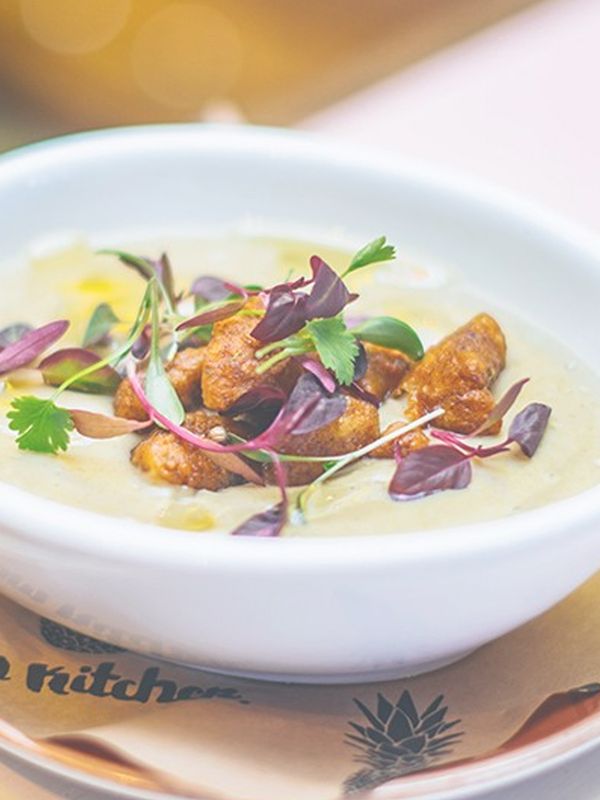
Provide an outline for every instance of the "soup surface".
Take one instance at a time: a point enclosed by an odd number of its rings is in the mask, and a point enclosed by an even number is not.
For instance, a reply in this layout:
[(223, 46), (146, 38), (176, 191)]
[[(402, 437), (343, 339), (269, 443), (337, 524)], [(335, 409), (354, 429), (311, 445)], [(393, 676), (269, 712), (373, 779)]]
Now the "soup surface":
[[(535, 400), (553, 407), (549, 427), (534, 459), (513, 451), (476, 462), (471, 485), (465, 490), (444, 492), (409, 502), (393, 502), (387, 493), (395, 462), (389, 459), (364, 459), (322, 484), (312, 496), (306, 522), (286, 525), (285, 536), (338, 536), (401, 532), (476, 522), (506, 516), (573, 495), (600, 482), (600, 382), (569, 351), (502, 309), (462, 279), (459, 272), (408, 263), (401, 259), (352, 274), (346, 283), (361, 296), (352, 307), (352, 315), (386, 314), (405, 320), (417, 330), (427, 347), (483, 310), (494, 314), (507, 338), (507, 364), (493, 388), (497, 396), (522, 377), (530, 377), (504, 427), (522, 406)], [(130, 463), (130, 452), (140, 438), (134, 434), (106, 440), (87, 439), (74, 432), (69, 450), (57, 456), (20, 451), (5, 416), (14, 397), (25, 393), (49, 398), (53, 389), (40, 385), (35, 373), (26, 372), (5, 379), (0, 399), (0, 480), (63, 503), (104, 514), (198, 532), (229, 532), (245, 519), (278, 501), (277, 489), (246, 484), (212, 492), (153, 482)], [(144, 287), (140, 278), (109, 256), (94, 254), (83, 241), (55, 254), (35, 257), (23, 269), (11, 269), (0, 297), (0, 326), (23, 321), (37, 326), (53, 319), (68, 318), (72, 325), (59, 346), (78, 346), (93, 309), (100, 303), (109, 302), (122, 322), (123, 331), (132, 322)], [(216, 240), (175, 239), (131, 244), (128, 250), (156, 256), (167, 249), (182, 289), (200, 274), (211, 274), (243, 283), (272, 285), (292, 275), (305, 274), (310, 255), (315, 251), (340, 271), (348, 262), (348, 253), (307, 243), (239, 237)], [(60, 405), (112, 414), (112, 398), (66, 391)], [(381, 409), (382, 427), (402, 417), (402, 400), (386, 400)], [(487, 445), (505, 438), (501, 435), (484, 437)]]

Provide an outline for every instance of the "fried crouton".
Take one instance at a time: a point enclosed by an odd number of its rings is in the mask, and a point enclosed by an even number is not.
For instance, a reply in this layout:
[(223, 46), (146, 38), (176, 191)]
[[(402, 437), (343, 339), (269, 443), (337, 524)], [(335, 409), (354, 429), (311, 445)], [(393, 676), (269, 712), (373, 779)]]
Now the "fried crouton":
[(397, 387), (412, 365), (411, 359), (401, 352), (370, 343), (363, 343), (367, 356), (367, 369), (365, 375), (358, 382), (361, 388), (373, 395), (382, 401)]
[[(312, 456), (335, 456), (351, 452), (375, 440), (379, 435), (379, 412), (372, 404), (348, 395), (346, 411), (337, 419), (311, 433), (287, 436), (277, 447), (278, 453)], [(308, 484), (323, 472), (323, 464), (310, 462), (285, 462), (288, 485), (293, 486)], [(272, 467), (266, 469), (268, 482), (273, 482)]]
[(133, 389), (131, 383), (127, 377), (121, 381), (118, 387), (113, 400), (113, 404), (115, 415), (130, 420), (142, 421), (147, 421), (149, 417)]
[[(435, 423), (438, 427), (465, 434), (472, 433), (482, 424), (494, 406), (495, 400), (490, 388), (505, 365), (506, 353), (505, 337), (497, 322), (490, 315), (482, 313), (429, 349), (422, 361), (413, 368), (401, 385), (408, 396), (407, 419), (415, 419), (441, 406), (446, 411)], [(500, 428), (500, 423), (487, 432), (496, 434)]]
[[(370, 453), (369, 456), (373, 458), (384, 459), (394, 459), (397, 450), (401, 457), (405, 457), (411, 452), (421, 449), (429, 445), (430, 441), (427, 435), (420, 429), (416, 429), (406, 433), (391, 441), (384, 443)], [(406, 425), (406, 422), (399, 421), (391, 424), (383, 431), (382, 436), (383, 436)]]
[(264, 345), (250, 335), (259, 321), (257, 317), (246, 312), (264, 308), (259, 297), (252, 297), (241, 312), (214, 324), (212, 336), (206, 348), (206, 355), (202, 376), (202, 391), (204, 406), (217, 411), (224, 411), (233, 405), (243, 394), (259, 385), (267, 385), (291, 389), (297, 377), (297, 369), (286, 359), (262, 374), (257, 373), (258, 361), (254, 354)]
[[(240, 478), (214, 462), (207, 453), (182, 440), (169, 431), (156, 430), (133, 449), (131, 456), (132, 464), (147, 473), (156, 480), (178, 485), (186, 485), (194, 489), (205, 489), (216, 492), (238, 482)], [(186, 415), (184, 426), (202, 436), (210, 436), (211, 431), (224, 428), (229, 422), (222, 417), (199, 410)]]
[[(201, 376), (206, 347), (199, 348), (187, 348), (178, 352), (166, 368), (167, 373), (170, 380), (180, 398), (182, 403), (187, 410), (192, 410), (201, 404)], [(148, 416), (136, 395), (128, 379), (124, 379), (119, 386), (114, 398), (114, 409), (117, 416), (133, 420), (146, 421)]]

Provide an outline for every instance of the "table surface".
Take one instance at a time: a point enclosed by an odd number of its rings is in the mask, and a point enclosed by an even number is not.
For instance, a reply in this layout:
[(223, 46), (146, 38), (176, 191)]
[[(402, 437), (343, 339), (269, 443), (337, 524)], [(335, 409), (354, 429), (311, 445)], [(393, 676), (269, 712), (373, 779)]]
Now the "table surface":
[[(304, 121), (301, 128), (407, 158), (424, 159), (489, 180), (531, 198), (600, 232), (600, 108), (595, 99), (596, 82), (600, 69), (600, 0), (553, 0), (522, 13)], [(481, 796), (482, 800), (600, 800), (600, 747), (586, 756), (507, 790)], [(0, 800), (37, 800), (32, 784), (42, 784), (40, 800), (52, 797), (74, 800), (103, 800), (109, 796), (73, 786), (41, 774), (4, 756), (0, 757)]]

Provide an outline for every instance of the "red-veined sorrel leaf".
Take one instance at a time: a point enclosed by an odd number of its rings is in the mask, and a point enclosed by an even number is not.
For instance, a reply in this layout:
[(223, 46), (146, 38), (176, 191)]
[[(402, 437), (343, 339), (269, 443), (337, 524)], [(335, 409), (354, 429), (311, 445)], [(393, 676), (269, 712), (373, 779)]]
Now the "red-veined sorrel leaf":
[(150, 420), (144, 422), (106, 415), (81, 409), (70, 409), (69, 413), (76, 430), (85, 437), (97, 439), (103, 439), (116, 437), (142, 430), (152, 425)]
[(281, 502), (266, 510), (258, 513), (252, 516), (231, 532), (232, 535), (239, 536), (266, 537), (278, 537), (286, 522), (286, 514), (283, 502)]
[(475, 436), (483, 434), (491, 427), (499, 421), (503, 419), (506, 414), (514, 404), (524, 386), (530, 379), (524, 378), (511, 386), (505, 393), (494, 407), (485, 420), (471, 435)]
[[(39, 366), (45, 383), (52, 386), (59, 386), (70, 378), (101, 360), (97, 354), (81, 348), (67, 348), (56, 351), (44, 359)], [(114, 394), (121, 381), (121, 376), (111, 366), (105, 366), (74, 382), (70, 388), (76, 391), (97, 394)]]
[(199, 313), (181, 323), (177, 326), (176, 330), (182, 330), (192, 328), (196, 328), (205, 325), (212, 324), (230, 317), (239, 312), (245, 306), (249, 295), (245, 294), (239, 298), (226, 301), (217, 301), (214, 307), (205, 309)]
[(274, 439), (281, 435), (300, 435), (312, 432), (330, 423), (341, 416), (346, 411), (347, 401), (344, 395), (337, 391), (331, 394), (323, 387), (320, 381), (312, 373), (304, 372), (298, 380), (288, 400), (282, 409), (276, 421), (269, 430), (270, 435)]
[(344, 283), (334, 270), (318, 256), (314, 255), (310, 258), (310, 263), (313, 274), (313, 285), (305, 306), (306, 319), (325, 318), (333, 317), (340, 313), (346, 305), (356, 299), (358, 295), (350, 293)]
[(527, 457), (531, 458), (537, 450), (546, 430), (552, 410), (549, 406), (541, 403), (531, 403), (515, 416), (510, 426), (508, 436), (510, 441), (516, 442)]
[(19, 341), (29, 332), (33, 331), (33, 327), (26, 323), (15, 323), (0, 330), (0, 351), (4, 350), (6, 347)]
[(298, 332), (306, 323), (305, 307), (307, 299), (306, 295), (293, 292), (283, 288), (277, 291), (273, 290), (269, 294), (266, 312), (264, 316), (251, 332), (252, 336), (261, 342), (268, 343), (276, 342), (286, 338)]
[(337, 386), (336, 380), (333, 376), (323, 365), (319, 360), (308, 357), (300, 358), (299, 360), (303, 369), (313, 374), (319, 381), (325, 390), (331, 394), (336, 390)]
[(69, 326), (69, 322), (65, 320), (58, 320), (26, 333), (17, 341), (5, 347), (0, 354), (0, 374), (6, 373), (28, 365), (65, 334)]
[(237, 401), (223, 413), (227, 416), (237, 416), (241, 414), (246, 414), (266, 407), (270, 409), (274, 407), (280, 408), (286, 400), (287, 396), (283, 390), (277, 387), (266, 385), (260, 385), (249, 390), (239, 397)]
[(441, 491), (465, 489), (469, 484), (472, 476), (470, 456), (446, 445), (432, 445), (410, 453), (399, 461), (389, 487), (389, 494), (395, 500), (410, 500), (424, 497)]

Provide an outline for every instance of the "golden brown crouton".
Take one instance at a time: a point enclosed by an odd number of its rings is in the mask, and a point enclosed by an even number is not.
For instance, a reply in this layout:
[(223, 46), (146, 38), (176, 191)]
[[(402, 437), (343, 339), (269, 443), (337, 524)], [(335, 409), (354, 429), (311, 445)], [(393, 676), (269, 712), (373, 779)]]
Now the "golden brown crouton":
[[(346, 411), (339, 418), (317, 430), (306, 434), (288, 436), (277, 447), (278, 452), (288, 454), (319, 456), (341, 455), (355, 450), (375, 440), (379, 435), (379, 418), (378, 411), (372, 404), (348, 395)], [(294, 486), (308, 484), (323, 472), (323, 463), (299, 462), (285, 462), (288, 485)], [(267, 472), (268, 481), (272, 483), (272, 468), (268, 467)]]
[[(240, 481), (237, 476), (215, 463), (205, 452), (183, 441), (172, 433), (164, 430), (155, 430), (132, 450), (131, 460), (134, 465), (149, 474), (153, 479), (179, 485), (186, 485), (194, 489), (205, 489), (215, 492)], [(207, 436), (211, 430), (223, 428), (229, 423), (217, 415), (200, 410), (186, 415), (184, 426), (201, 436)]]
[(113, 401), (113, 405), (116, 416), (122, 417), (129, 420), (144, 421), (148, 421), (148, 415), (138, 398), (133, 389), (129, 379), (125, 378), (119, 385), (115, 394)]
[[(505, 365), (506, 353), (506, 342), (501, 329), (496, 321), (488, 314), (479, 314), (469, 322), (429, 349), (422, 361), (417, 364), (403, 381), (402, 388), (408, 393), (407, 419), (415, 419), (439, 407), (444, 407), (445, 413), (434, 422), (439, 427), (461, 433), (471, 433), (483, 423), (494, 405), (494, 397), (489, 388)], [(500, 429), (500, 424), (487, 432), (496, 433)]]
[(241, 312), (214, 324), (212, 336), (206, 348), (206, 355), (202, 376), (202, 392), (204, 405), (212, 410), (223, 411), (229, 408), (245, 393), (258, 385), (281, 386), (287, 390), (292, 386), (297, 376), (297, 370), (286, 360), (281, 362), (263, 374), (257, 374), (256, 370), (260, 362), (255, 358), (255, 354), (263, 345), (251, 336), (251, 331), (258, 325), (259, 318), (244, 312), (263, 308), (262, 301), (257, 297), (252, 297)]
[[(201, 377), (205, 351), (204, 347), (198, 348), (187, 348), (178, 352), (166, 368), (170, 380), (186, 409), (191, 411), (201, 403)], [(115, 415), (129, 419), (143, 421), (148, 419), (146, 412), (134, 392), (128, 379), (124, 379), (119, 386), (114, 398)]]
[[(411, 452), (424, 448), (431, 442), (422, 429), (415, 429), (404, 434), (393, 440), (381, 445), (370, 453), (370, 457), (382, 459), (391, 459), (395, 457), (396, 447), (400, 454), (403, 458)], [(382, 436), (404, 426), (405, 422), (400, 421), (391, 424), (383, 431)]]
[(411, 359), (398, 351), (369, 343), (363, 343), (367, 356), (367, 370), (363, 378), (357, 381), (362, 388), (382, 401), (397, 387), (412, 365)]

